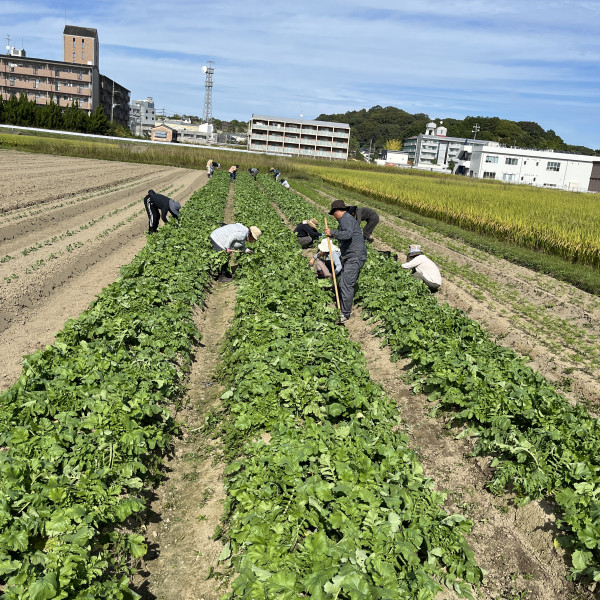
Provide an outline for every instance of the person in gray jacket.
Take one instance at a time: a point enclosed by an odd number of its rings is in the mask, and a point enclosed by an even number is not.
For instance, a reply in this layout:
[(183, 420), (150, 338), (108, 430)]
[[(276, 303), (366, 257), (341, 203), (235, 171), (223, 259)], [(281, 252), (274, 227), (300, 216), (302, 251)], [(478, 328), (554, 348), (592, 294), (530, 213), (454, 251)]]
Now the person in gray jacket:
[(338, 240), (341, 253), (342, 273), (339, 283), (339, 288), (341, 307), (341, 316), (337, 323), (343, 325), (351, 316), (354, 293), (354, 288), (367, 257), (365, 242), (359, 223), (347, 212), (349, 208), (342, 200), (334, 200), (329, 212), (338, 222), (338, 230), (332, 230), (325, 228), (325, 235)]
[(365, 241), (371, 243), (374, 241), (372, 237), (373, 230), (379, 222), (379, 214), (374, 210), (367, 207), (363, 207), (351, 206), (348, 211), (356, 220), (360, 225), (364, 220), (366, 223), (363, 229), (363, 234)]
[(172, 214), (179, 221), (179, 212), (181, 207), (180, 203), (174, 201), (168, 197), (157, 193), (150, 189), (144, 199), (144, 205), (146, 209), (149, 221), (149, 234), (156, 232), (159, 225), (159, 212), (164, 223), (167, 223), (167, 213)]
[[(263, 232), (256, 226), (247, 227), (240, 223), (235, 223), (222, 226), (216, 229), (211, 233), (210, 238), (214, 251), (226, 251), (228, 255), (235, 251), (251, 253), (253, 251), (245, 246), (246, 242), (251, 243), (255, 242)], [(230, 281), (232, 277), (229, 272), (229, 263), (227, 262), (221, 269), (218, 278), (219, 281)]]

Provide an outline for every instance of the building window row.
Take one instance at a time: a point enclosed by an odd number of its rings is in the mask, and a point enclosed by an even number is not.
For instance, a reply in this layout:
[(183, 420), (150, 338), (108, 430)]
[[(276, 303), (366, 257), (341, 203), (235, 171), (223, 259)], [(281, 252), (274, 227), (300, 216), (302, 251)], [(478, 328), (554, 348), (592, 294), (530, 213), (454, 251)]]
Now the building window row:
[(496, 173), (494, 172), (484, 171), (483, 176), (484, 179), (488, 178), (489, 179), (495, 179), (496, 177)]
[(498, 163), (498, 156), (487, 155), (485, 161), (487, 163), (491, 163), (495, 164)]
[(560, 162), (549, 161), (547, 164), (547, 171), (553, 171), (558, 172), (560, 169)]
[(518, 163), (518, 158), (508, 157), (505, 160), (505, 164), (510, 165), (517, 165)]

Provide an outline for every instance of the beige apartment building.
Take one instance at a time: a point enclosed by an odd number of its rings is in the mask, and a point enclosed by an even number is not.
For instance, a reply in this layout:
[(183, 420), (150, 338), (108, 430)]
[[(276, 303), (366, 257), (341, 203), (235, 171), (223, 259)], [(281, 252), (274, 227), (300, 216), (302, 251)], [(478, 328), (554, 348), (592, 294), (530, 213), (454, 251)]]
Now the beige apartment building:
[(349, 124), (311, 120), (291, 119), (253, 114), (249, 123), (248, 150), (267, 153), (330, 159), (347, 160), (350, 136), (350, 128)]
[(41, 105), (48, 104), (51, 99), (64, 109), (76, 101), (81, 109), (86, 110), (90, 114), (100, 105), (108, 119), (125, 126), (129, 125), (129, 90), (99, 72), (99, 45), (97, 30), (67, 25), (63, 33), (63, 61), (27, 57), (24, 49), (10, 48), (7, 54), (0, 55), (0, 93), (3, 100), (7, 100), (14, 96), (26, 95), (29, 100)]

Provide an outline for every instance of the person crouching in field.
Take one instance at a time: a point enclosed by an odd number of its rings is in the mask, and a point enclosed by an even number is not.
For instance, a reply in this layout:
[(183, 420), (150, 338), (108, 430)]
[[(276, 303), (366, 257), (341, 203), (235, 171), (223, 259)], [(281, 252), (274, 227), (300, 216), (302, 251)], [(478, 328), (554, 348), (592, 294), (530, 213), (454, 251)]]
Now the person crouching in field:
[(310, 247), (317, 238), (321, 235), (317, 229), (318, 225), (318, 219), (312, 218), (297, 225), (293, 232), (297, 234), (298, 242), (303, 249)]
[(159, 225), (159, 211), (163, 222), (167, 223), (167, 213), (172, 214), (179, 221), (179, 213), (181, 206), (179, 202), (174, 201), (168, 197), (157, 193), (150, 189), (144, 199), (144, 203), (147, 213), (149, 221), (149, 234), (156, 232)]
[[(216, 229), (211, 233), (210, 238), (214, 251), (226, 251), (228, 255), (235, 251), (249, 253), (253, 251), (245, 246), (246, 242), (251, 243), (255, 242), (263, 232), (256, 226), (247, 227), (240, 223), (235, 223), (222, 226)], [(218, 276), (218, 281), (223, 282), (231, 281), (233, 277), (229, 269), (229, 263), (226, 263), (222, 268)]]
[(333, 265), (330, 257), (328, 239), (323, 239), (318, 246), (318, 251), (310, 261), (310, 265), (315, 266), (317, 277), (321, 279), (332, 279), (332, 271), (335, 270), (335, 274), (338, 275), (342, 272), (342, 267), (339, 247), (332, 243)]
[(441, 274), (436, 264), (421, 252), (421, 245), (410, 245), (407, 257), (407, 262), (400, 266), (404, 269), (411, 269), (414, 277), (424, 282), (428, 287), (432, 293), (437, 292), (442, 284)]

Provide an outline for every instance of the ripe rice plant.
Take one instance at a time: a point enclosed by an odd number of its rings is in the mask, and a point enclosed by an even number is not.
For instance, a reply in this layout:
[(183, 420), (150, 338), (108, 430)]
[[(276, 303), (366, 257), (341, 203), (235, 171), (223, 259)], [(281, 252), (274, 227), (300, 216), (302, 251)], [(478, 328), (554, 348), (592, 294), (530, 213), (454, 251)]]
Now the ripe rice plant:
[(520, 246), (561, 257), (567, 260), (600, 268), (600, 203), (596, 195), (543, 189), (532, 187), (455, 177), (420, 177), (399, 173), (381, 173), (317, 167), (309, 169), (325, 180), (439, 220), (473, 231), (505, 240)]

